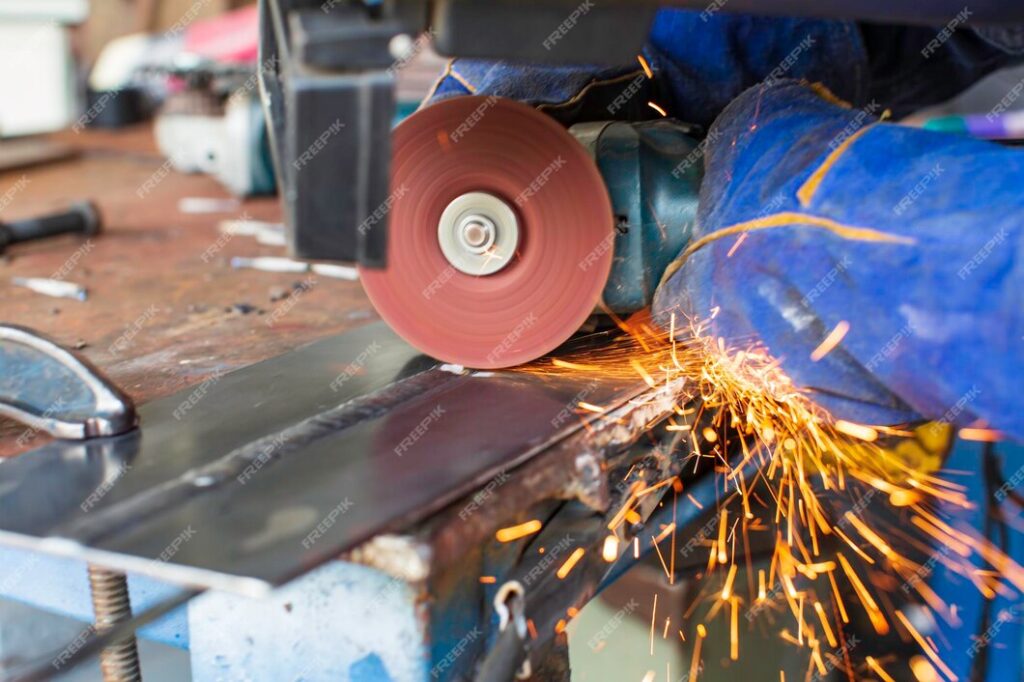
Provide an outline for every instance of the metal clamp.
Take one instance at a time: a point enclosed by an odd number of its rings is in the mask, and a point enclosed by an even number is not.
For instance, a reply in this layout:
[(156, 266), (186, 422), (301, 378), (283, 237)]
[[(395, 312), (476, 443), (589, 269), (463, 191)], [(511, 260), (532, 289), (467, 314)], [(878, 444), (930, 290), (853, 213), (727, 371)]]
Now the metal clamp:
[(8, 417), (58, 438), (75, 440), (118, 435), (134, 429), (137, 423), (137, 415), (132, 400), (107, 379), (94, 365), (51, 340), (28, 329), (13, 325), (0, 325), (0, 416)]

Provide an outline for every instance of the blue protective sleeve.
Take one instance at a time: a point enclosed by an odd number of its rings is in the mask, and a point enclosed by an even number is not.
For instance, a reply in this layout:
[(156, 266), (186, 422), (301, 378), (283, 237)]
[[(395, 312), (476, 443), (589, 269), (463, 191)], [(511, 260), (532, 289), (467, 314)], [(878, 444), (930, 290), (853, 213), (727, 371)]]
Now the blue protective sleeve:
[[(1024, 411), (1020, 406), (1024, 366), (1024, 151), (971, 139), (876, 122), (866, 112), (831, 104), (803, 84), (786, 82), (749, 89), (725, 110), (709, 133), (696, 237), (712, 235), (732, 226), (781, 225), (718, 238), (698, 249), (663, 283), (654, 301), (657, 314), (675, 310), (705, 318), (717, 307), (712, 333), (737, 343), (760, 338), (778, 358), (796, 382), (815, 391), (816, 399), (840, 417), (870, 423), (895, 423), (923, 418), (944, 420), (963, 425), (979, 419), (1018, 438), (1024, 437)], [(842, 320), (850, 327), (838, 348), (816, 363), (809, 358), (812, 352)]]
[[(643, 54), (656, 76), (648, 82), (638, 64), (554, 66), (460, 59), (452, 62), (431, 97), (432, 101), (471, 93), (504, 96), (536, 105), (568, 124), (584, 120), (634, 120), (659, 116), (646, 102), (655, 101), (674, 118), (708, 127), (729, 102), (754, 84), (789, 78), (822, 83), (843, 100), (859, 107), (871, 103), (878, 112), (889, 108), (897, 117), (926, 105), (945, 100), (997, 68), (1019, 60), (1024, 53), (1024, 27), (974, 29), (962, 26), (942, 39), (941, 28), (887, 26), (840, 21), (752, 16), (722, 12), (663, 9), (657, 13)], [(643, 88), (636, 87), (638, 75)]]

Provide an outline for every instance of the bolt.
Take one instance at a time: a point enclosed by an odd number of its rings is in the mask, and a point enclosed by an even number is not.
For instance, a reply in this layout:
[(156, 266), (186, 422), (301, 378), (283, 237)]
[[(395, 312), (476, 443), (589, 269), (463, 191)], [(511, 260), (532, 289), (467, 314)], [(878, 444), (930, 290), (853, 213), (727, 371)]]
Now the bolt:
[[(131, 619), (132, 613), (126, 578), (124, 574), (89, 565), (88, 574), (97, 634), (106, 632), (118, 625)], [(134, 635), (130, 635), (103, 649), (100, 655), (100, 665), (104, 682), (142, 682), (137, 646)]]

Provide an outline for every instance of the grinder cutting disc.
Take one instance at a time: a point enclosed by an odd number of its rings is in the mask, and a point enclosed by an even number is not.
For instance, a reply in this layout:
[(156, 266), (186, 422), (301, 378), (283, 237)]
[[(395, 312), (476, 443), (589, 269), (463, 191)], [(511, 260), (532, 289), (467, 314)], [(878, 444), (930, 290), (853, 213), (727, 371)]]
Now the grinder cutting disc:
[(416, 113), (396, 128), (393, 139), (392, 182), (387, 269), (361, 269), (363, 285), (380, 315), (411, 345), (440, 360), (477, 368), (507, 367), (535, 359), (566, 341), (592, 313), (610, 273), (614, 232), (611, 203), (597, 167), (580, 143), (556, 122), (522, 103), (494, 97), (472, 96), (446, 100)]

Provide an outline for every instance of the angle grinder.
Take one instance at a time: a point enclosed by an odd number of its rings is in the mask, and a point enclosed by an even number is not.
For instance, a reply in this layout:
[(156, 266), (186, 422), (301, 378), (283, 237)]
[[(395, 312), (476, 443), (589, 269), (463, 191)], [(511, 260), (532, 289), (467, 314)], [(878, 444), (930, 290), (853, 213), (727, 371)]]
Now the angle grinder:
[(387, 268), (360, 270), (365, 290), (383, 319), (410, 344), (437, 359), (474, 368), (500, 368), (524, 363), (549, 353), (572, 336), (596, 310), (627, 314), (649, 305), (663, 271), (688, 241), (694, 225), (702, 167), (701, 150), (691, 126), (669, 119), (635, 123), (607, 121), (578, 124), (567, 130), (552, 118), (527, 105), (499, 97), (467, 96), (445, 100), (423, 109), (402, 122), (394, 131)]

